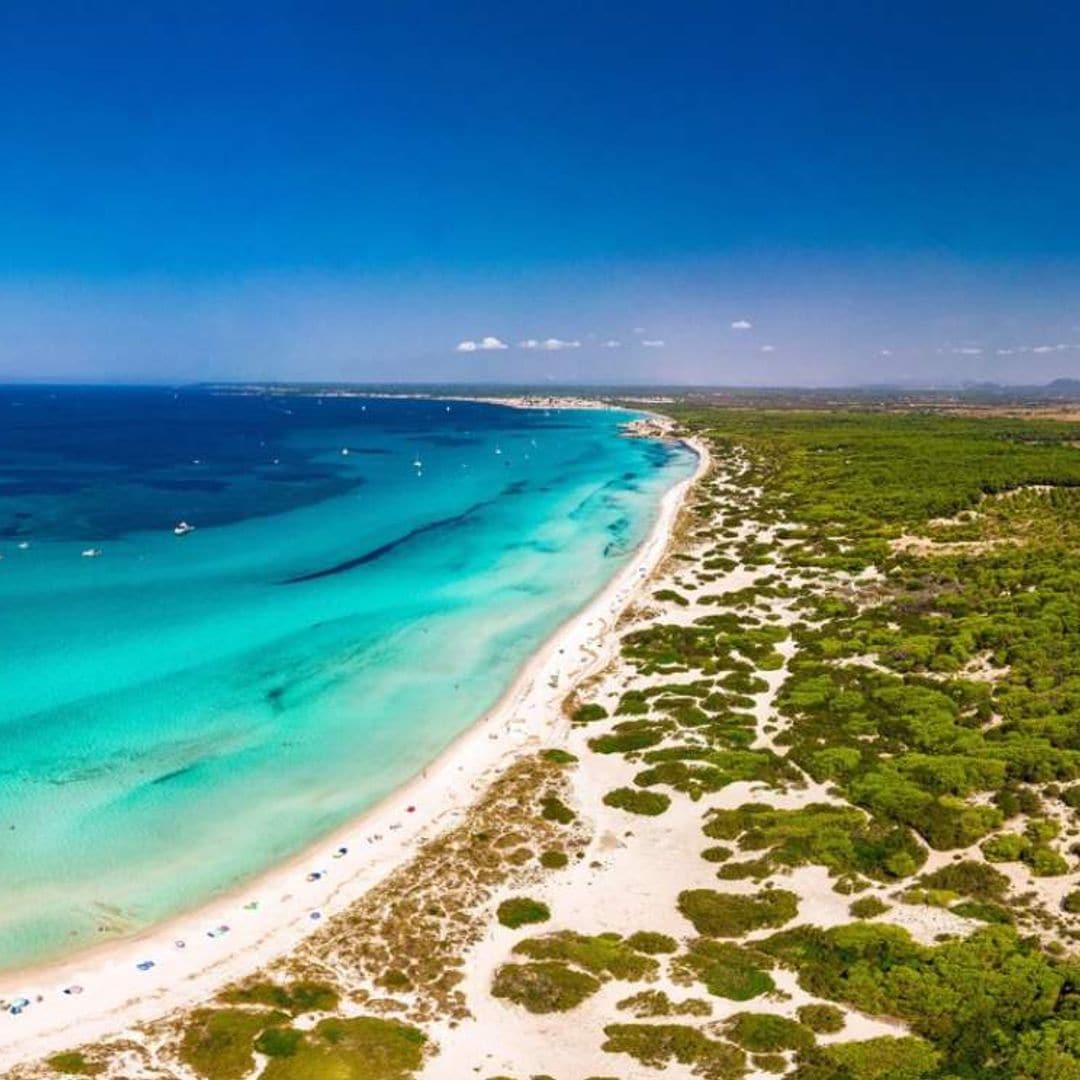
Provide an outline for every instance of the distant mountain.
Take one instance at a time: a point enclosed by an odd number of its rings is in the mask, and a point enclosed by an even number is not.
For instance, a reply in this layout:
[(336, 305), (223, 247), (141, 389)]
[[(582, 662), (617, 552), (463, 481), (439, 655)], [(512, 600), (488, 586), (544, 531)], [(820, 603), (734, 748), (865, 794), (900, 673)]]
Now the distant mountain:
[(1052, 380), (1045, 388), (1057, 394), (1073, 397), (1074, 396), (1080, 396), (1080, 379), (1068, 377), (1063, 377)]

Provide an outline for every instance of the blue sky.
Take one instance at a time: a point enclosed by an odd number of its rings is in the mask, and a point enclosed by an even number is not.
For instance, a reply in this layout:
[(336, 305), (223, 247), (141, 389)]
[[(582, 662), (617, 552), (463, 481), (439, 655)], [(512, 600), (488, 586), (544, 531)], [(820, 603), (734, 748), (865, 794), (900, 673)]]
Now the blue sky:
[(970, 3), (705, 4), (673, 3), (34, 4), (5, 3), (0, 16), (0, 376), (80, 378), (328, 378), (831, 383), (881, 380), (1035, 379), (1080, 373), (1080, 94), (1069, 5)]

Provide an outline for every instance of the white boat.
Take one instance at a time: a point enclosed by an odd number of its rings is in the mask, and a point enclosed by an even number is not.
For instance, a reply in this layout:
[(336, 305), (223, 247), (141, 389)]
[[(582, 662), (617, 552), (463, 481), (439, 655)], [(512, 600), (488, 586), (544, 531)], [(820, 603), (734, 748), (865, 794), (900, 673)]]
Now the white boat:
[(95, 558), (101, 556), (103, 550), (96, 548), (88, 548), (81, 552), (82, 557), (87, 558)]
[(182, 521), (174, 527), (173, 531), (176, 536), (182, 536), (195, 530), (195, 526), (190, 524), (185, 521)]
[(413, 466), (418, 469), (422, 469), (423, 465), (422, 460), (418, 457), (413, 461)]
[(348, 447), (343, 447), (341, 450), (341, 456), (348, 456), (350, 452)]
[(17, 545), (19, 550), (28, 550), (30, 547), (30, 543), (27, 541), (22, 541)]

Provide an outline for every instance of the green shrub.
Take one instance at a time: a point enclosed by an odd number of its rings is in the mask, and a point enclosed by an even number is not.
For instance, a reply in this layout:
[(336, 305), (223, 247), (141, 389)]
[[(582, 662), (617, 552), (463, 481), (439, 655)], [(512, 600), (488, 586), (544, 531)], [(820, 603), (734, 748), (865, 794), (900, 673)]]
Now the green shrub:
[(723, 862), (730, 858), (733, 853), (732, 849), (723, 845), (716, 845), (704, 850), (701, 854), (703, 859), (710, 862)]
[(755, 1013), (743, 1012), (730, 1017), (724, 1031), (732, 1041), (749, 1051), (766, 1053), (787, 1050), (804, 1050), (814, 1045), (814, 1033), (802, 1024), (789, 1018), (769, 1013)]
[(254, 1067), (252, 1047), (255, 1038), (263, 1029), (283, 1015), (237, 1009), (201, 1009), (192, 1013), (187, 1023), (180, 1043), (178, 1055), (182, 1063), (207, 1080), (242, 1080)]
[(890, 906), (876, 896), (867, 896), (856, 899), (849, 906), (849, 912), (853, 917), (861, 919), (871, 919), (890, 910)]
[(1058, 876), (1069, 872), (1069, 863), (1061, 854), (1049, 847), (1035, 846), (1025, 861), (1029, 865), (1034, 876)]
[(754, 930), (781, 926), (796, 916), (798, 910), (796, 894), (781, 889), (763, 890), (752, 896), (716, 892), (712, 890), (697, 889), (680, 892), (678, 899), (678, 909), (693, 925), (699, 934), (717, 937), (740, 937)]
[(502, 965), (496, 972), (492, 988), (492, 996), (509, 1000), (533, 1013), (565, 1012), (575, 1007), (600, 989), (601, 982), (591, 974), (573, 969), (562, 963), (553, 960), (521, 964), (514, 963)]
[(1061, 791), (1060, 796), (1061, 801), (1074, 810), (1080, 810), (1080, 784), (1075, 784)]
[(579, 705), (572, 714), (571, 718), (574, 723), (589, 723), (598, 721), (608, 717), (608, 711), (601, 705), (594, 703)]
[(575, 754), (560, 748), (548, 748), (543, 751), (541, 756), (546, 762), (554, 764), (563, 765), (573, 764), (579, 760)]
[(818, 1003), (813, 1003), (799, 1007), (796, 1011), (797, 1018), (803, 1025), (815, 1033), (824, 1034), (832, 1034), (841, 1031), (845, 1025), (845, 1018), (843, 1010), (834, 1005)]
[(595, 752), (604, 754), (615, 753), (628, 753), (654, 746), (662, 741), (665, 733), (662, 726), (650, 724), (640, 727), (635, 726), (625, 730), (619, 730), (623, 725), (612, 732), (588, 740), (588, 747)]
[(711, 1039), (696, 1028), (671, 1024), (613, 1024), (603, 1028), (607, 1038), (602, 1047), (605, 1052), (626, 1054), (648, 1067), (661, 1069), (673, 1062), (689, 1066), (693, 1072), (710, 1080), (739, 1080), (744, 1074), (746, 1059), (744, 1053), (729, 1044)]
[(569, 861), (568, 857), (564, 852), (554, 849), (550, 849), (542, 852), (539, 857), (540, 864), (547, 869), (561, 869), (566, 867)]
[(649, 703), (643, 692), (630, 690), (625, 692), (622, 696), (616, 709), (616, 715), (643, 715), (649, 712)]
[(962, 917), (974, 919), (988, 923), (1008, 924), (1013, 922), (1013, 918), (1008, 909), (994, 903), (975, 901), (966, 901), (954, 905), (948, 910)]
[(992, 862), (1002, 862), (1019, 861), (1029, 850), (1031, 846), (1030, 841), (1022, 835), (1015, 833), (1003, 833), (986, 839), (979, 847), (985, 858)]
[(933, 872), (919, 878), (920, 883), (928, 888), (949, 891), (984, 901), (998, 901), (1007, 893), (1010, 883), (1008, 877), (992, 867), (973, 860), (963, 860), (945, 865)]
[(856, 873), (880, 880), (890, 880), (914, 872), (925, 859), (925, 851), (908, 828), (874, 821), (856, 808), (817, 803), (794, 810), (780, 810), (764, 804), (749, 803), (732, 810), (713, 811), (704, 827), (705, 834), (714, 839), (739, 842), (741, 849), (755, 851), (778, 867), (793, 867), (810, 864), (823, 865), (836, 875)]
[(691, 943), (686, 953), (673, 958), (671, 966), (673, 979), (684, 985), (694, 981), (702, 982), (710, 994), (736, 1001), (745, 1001), (772, 991), (776, 986), (768, 972), (774, 965), (773, 959), (764, 953), (731, 943), (701, 938)]
[(239, 984), (225, 989), (219, 996), (223, 1002), (236, 1005), (259, 1005), (286, 1011), (295, 1015), (315, 1011), (333, 1012), (337, 1007), (339, 1000), (338, 990), (329, 983), (311, 980), (297, 980), (284, 985), (263, 979)]
[(561, 931), (544, 937), (524, 939), (515, 946), (514, 952), (534, 960), (551, 960), (574, 964), (596, 975), (609, 975), (617, 979), (639, 980), (652, 977), (658, 969), (657, 961), (636, 951), (617, 933), (605, 933), (591, 936), (569, 931)]
[(762, 942), (759, 948), (798, 968), (800, 985), (814, 995), (841, 1001), (869, 1014), (892, 1017), (905, 1021), (915, 1034), (930, 1039), (949, 1065), (947, 1071), (979, 1077), (1015, 1039), (1016, 1031), (1029, 1029), (1050, 1019), (1061, 1003), (1067, 974), (1031, 940), (1020, 939), (1011, 925), (988, 925), (968, 936), (931, 947), (919, 945), (902, 928), (872, 923), (855, 923), (824, 930), (805, 926), (783, 931)]
[(397, 1020), (363, 1016), (348, 1019), (330, 1018), (320, 1021), (295, 1047), (291, 1056), (272, 1058), (258, 1080), (327, 1080), (338, 1077), (362, 1077), (366, 1080), (407, 1080), (422, 1065), (426, 1037), (421, 1031)]
[(615, 1008), (632, 1012), (636, 1017), (651, 1019), (674, 1016), (690, 1016), (709, 1017), (712, 1012), (712, 1006), (705, 1000), (690, 998), (680, 1002), (672, 1001), (664, 991), (653, 989), (637, 993), (618, 1002)]
[(674, 938), (661, 933), (649, 931), (638, 931), (626, 938), (626, 944), (635, 951), (651, 955), (656, 955), (675, 952), (678, 948), (678, 944)]
[(941, 1058), (928, 1043), (918, 1038), (886, 1036), (863, 1041), (834, 1043), (814, 1051), (814, 1057), (834, 1067), (834, 1072), (805, 1073), (802, 1067), (793, 1075), (801, 1080), (803, 1076), (828, 1077), (838, 1080), (921, 1080), (935, 1074)]
[(1071, 914), (1080, 914), (1080, 888), (1072, 890), (1063, 897), (1061, 904), (1063, 910)]
[(413, 989), (413, 984), (406, 972), (400, 969), (388, 969), (376, 980), (376, 984), (392, 992), (405, 992)]
[(663, 813), (670, 807), (671, 799), (666, 794), (623, 787), (608, 792), (602, 799), (605, 805), (632, 813), (648, 816), (656, 816)]
[(677, 592), (671, 589), (663, 589), (653, 592), (653, 598), (661, 602), (672, 602), (685, 608), (688, 604), (687, 599)]
[(500, 924), (509, 928), (514, 929), (524, 925), (538, 923), (546, 921), (550, 918), (550, 910), (546, 904), (529, 898), (519, 897), (507, 899), (500, 903), (497, 909), (497, 918)]
[(292, 1028), (272, 1027), (263, 1031), (255, 1040), (254, 1048), (261, 1053), (270, 1057), (293, 1057), (303, 1039), (303, 1033)]
[(719, 880), (744, 880), (749, 879), (760, 881), (770, 876), (775, 871), (772, 863), (766, 858), (729, 862), (721, 866), (716, 875)]
[(105, 1071), (107, 1065), (88, 1059), (82, 1052), (76, 1051), (55, 1054), (46, 1060), (46, 1065), (54, 1071), (65, 1075), (84, 1076), (97, 1076)]
[(755, 1069), (762, 1072), (781, 1075), (788, 1071), (788, 1060), (781, 1054), (754, 1054), (751, 1060)]
[(576, 818), (576, 814), (556, 796), (550, 794), (543, 797), (540, 802), (542, 817), (547, 820), (562, 824), (571, 824)]

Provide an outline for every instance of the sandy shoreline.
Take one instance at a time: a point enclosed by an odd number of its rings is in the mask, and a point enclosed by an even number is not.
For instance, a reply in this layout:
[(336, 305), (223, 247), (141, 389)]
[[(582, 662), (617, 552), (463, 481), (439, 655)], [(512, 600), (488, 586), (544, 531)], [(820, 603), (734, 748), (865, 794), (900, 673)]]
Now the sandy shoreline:
[(456, 738), (437, 759), (383, 801), (311, 847), (226, 896), (130, 939), (107, 943), (56, 964), (0, 975), (0, 998), (8, 1003), (27, 998), (29, 1003), (20, 1014), (0, 1013), (0, 1069), (109, 1036), (184, 1006), (206, 1000), (223, 985), (244, 976), (288, 952), (327, 917), (347, 907), (412, 857), (418, 846), (458, 820), (489, 780), (525, 750), (535, 749), (565, 721), (560, 704), (574, 685), (604, 666), (618, 644), (610, 629), (664, 557), (685, 494), (709, 466), (708, 450), (698, 441), (685, 441), (699, 458), (695, 474), (666, 491), (650, 534), (627, 563), (583, 610), (564, 623), (526, 663), (507, 692), (484, 717)]

